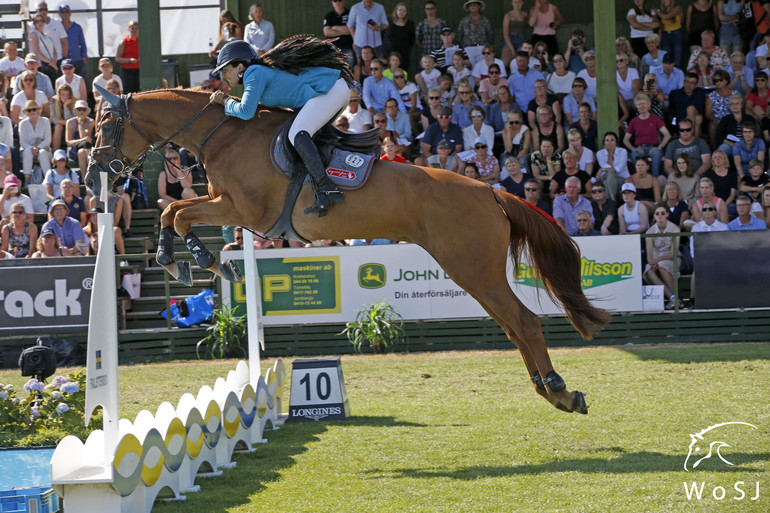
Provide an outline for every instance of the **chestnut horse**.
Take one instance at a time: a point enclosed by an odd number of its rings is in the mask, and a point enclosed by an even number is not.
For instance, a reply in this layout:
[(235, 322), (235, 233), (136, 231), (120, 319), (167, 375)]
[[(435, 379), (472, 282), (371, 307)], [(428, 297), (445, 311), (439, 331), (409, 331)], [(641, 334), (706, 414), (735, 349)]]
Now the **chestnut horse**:
[[(580, 252), (574, 241), (549, 216), (514, 196), (450, 171), (377, 161), (365, 187), (346, 193), (346, 200), (330, 208), (327, 217), (307, 216), (302, 211), (315, 200), (310, 186), (303, 187), (291, 219), (297, 234), (307, 239), (381, 238), (411, 242), (424, 247), (457, 284), (471, 294), (502, 328), (509, 339), (519, 348), (536, 391), (561, 411), (588, 413), (583, 393), (569, 390), (553, 368), (538, 318), (513, 294), (506, 276), (506, 263), (510, 253), (516, 269), (523, 252), (536, 267), (548, 293), (563, 307), (575, 328), (588, 340), (610, 320), (607, 312), (592, 305), (581, 291)], [(171, 227), (184, 238), (200, 266), (232, 280), (232, 273), (196, 244), (200, 242), (191, 232), (192, 224), (237, 225), (264, 232), (273, 226), (282, 211), (289, 181), (275, 170), (269, 158), (269, 146), (276, 131), (293, 113), (287, 110), (260, 108), (253, 120), (226, 119), (220, 105), (208, 105), (209, 95), (200, 91), (175, 89), (144, 92), (128, 97), (102, 93), (112, 105), (100, 121), (85, 183), (99, 197), (99, 171), (108, 171), (111, 182), (143, 161), (147, 154), (161, 149), (170, 139), (198, 155), (206, 166), (209, 196), (173, 202), (161, 215), (161, 242), (157, 259), (177, 279), (180, 275), (180, 262), (173, 261)]]

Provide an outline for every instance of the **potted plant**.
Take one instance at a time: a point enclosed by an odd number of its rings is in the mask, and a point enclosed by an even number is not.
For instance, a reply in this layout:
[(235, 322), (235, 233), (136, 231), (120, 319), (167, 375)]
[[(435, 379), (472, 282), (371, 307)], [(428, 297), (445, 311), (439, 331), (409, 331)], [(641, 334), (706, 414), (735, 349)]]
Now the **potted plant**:
[(379, 301), (378, 303), (362, 307), (358, 313), (355, 321), (349, 322), (341, 333), (346, 335), (358, 353), (364, 345), (369, 345), (373, 352), (381, 354), (391, 351), (406, 338), (403, 317), (396, 312), (390, 304), (384, 301)]
[(207, 328), (207, 335), (195, 345), (198, 358), (202, 358), (200, 351), (205, 347), (205, 356), (212, 358), (227, 358), (245, 356), (244, 344), (247, 340), (247, 329), (245, 316), (235, 316), (232, 310), (223, 305), (222, 310), (215, 310), (212, 316), (213, 324)]

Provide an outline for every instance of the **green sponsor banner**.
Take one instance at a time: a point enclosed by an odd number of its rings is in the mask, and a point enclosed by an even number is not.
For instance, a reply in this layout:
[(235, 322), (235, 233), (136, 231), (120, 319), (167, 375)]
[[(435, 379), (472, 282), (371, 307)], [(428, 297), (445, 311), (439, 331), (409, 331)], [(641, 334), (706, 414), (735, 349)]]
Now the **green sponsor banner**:
[[(609, 284), (618, 282), (632, 278), (633, 263), (629, 262), (599, 262), (583, 257), (581, 261), (581, 285), (583, 289), (588, 289)], [(518, 271), (516, 274), (515, 283), (521, 285), (539, 288), (544, 288), (536, 269), (520, 262)]]
[[(262, 308), (263, 315), (268, 316), (303, 314), (324, 314), (341, 312), (340, 289), (340, 256), (274, 258), (257, 258), (258, 272), (261, 280)], [(246, 314), (246, 298), (243, 284), (231, 284), (231, 304), (236, 314)], [(239, 265), (243, 265), (243, 261), (239, 260)]]

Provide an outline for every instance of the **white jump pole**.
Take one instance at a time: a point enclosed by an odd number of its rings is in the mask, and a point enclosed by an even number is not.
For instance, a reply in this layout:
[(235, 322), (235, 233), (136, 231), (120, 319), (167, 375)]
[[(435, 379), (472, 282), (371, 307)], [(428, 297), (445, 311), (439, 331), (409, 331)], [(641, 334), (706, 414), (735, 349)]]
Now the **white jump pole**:
[(114, 245), (113, 216), (108, 210), (109, 186), (106, 172), (101, 172), (100, 176), (101, 182), (101, 198), (106, 212), (98, 214), (98, 251), (94, 273), (90, 306), (88, 336), (85, 422), (87, 426), (96, 407), (101, 405), (103, 409), (104, 455), (104, 462), (111, 462), (118, 443), (119, 408), (118, 377), (117, 298), (115, 277), (116, 273)]
[(252, 386), (256, 387), (261, 374), (260, 361), (260, 349), (264, 349), (264, 332), (261, 314), (261, 303), (260, 280), (257, 269), (254, 245), (254, 234), (249, 230), (243, 229), (244, 265), (245, 278), (244, 289), (246, 296), (249, 363), (249, 378)]

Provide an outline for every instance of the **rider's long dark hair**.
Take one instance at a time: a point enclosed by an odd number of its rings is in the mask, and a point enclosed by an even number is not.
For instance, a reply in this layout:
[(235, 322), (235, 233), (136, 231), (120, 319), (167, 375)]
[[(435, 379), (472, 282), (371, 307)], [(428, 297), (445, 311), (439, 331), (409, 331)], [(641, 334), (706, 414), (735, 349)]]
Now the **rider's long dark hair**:
[(339, 70), (343, 79), (352, 87), (354, 80), (346, 55), (328, 40), (322, 40), (314, 36), (306, 35), (296, 35), (281, 42), (262, 56), (252, 61), (252, 64), (260, 64), (296, 74), (301, 68), (314, 67), (325, 67)]

